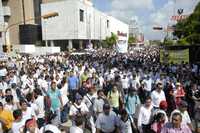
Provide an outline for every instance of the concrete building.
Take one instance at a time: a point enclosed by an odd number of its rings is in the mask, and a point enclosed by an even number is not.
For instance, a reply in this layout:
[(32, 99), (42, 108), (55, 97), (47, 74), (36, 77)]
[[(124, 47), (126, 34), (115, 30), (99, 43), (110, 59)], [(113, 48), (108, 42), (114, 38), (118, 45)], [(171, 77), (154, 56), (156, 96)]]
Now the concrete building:
[(105, 39), (106, 37), (111, 35), (111, 32), (115, 33), (118, 36), (120, 43), (124, 42), (127, 46), (128, 34), (128, 25), (102, 12), (101, 12), (94, 8), (92, 2), (89, 0), (65, 0), (57, 2), (47, 3), (41, 5), (41, 15), (51, 12), (58, 12), (59, 16), (52, 18), (46, 20), (42, 19), (42, 30), (43, 40), (47, 40), (49, 45), (54, 46), (61, 46), (62, 50), (74, 48), (86, 48), (90, 41), (94, 42), (98, 42)]
[(8, 25), (8, 23), (7, 23), (11, 15), (11, 11), (9, 6), (7, 4), (8, 0), (0, 0), (0, 51), (2, 51), (2, 45), (5, 44), (5, 32), (4, 32), (6, 28)]
[[(34, 7), (35, 9), (34, 2), (38, 0), (7, 0), (7, 4), (10, 8), (12, 13), (9, 20), (8, 21), (8, 25), (11, 25), (21, 21), (23, 25), (24, 24), (36, 24), (34, 20), (26, 22), (23, 21), (32, 18), (36, 17), (35, 16)], [(8, 40), (10, 44), (20, 44), (19, 27), (19, 25), (16, 25), (9, 29), (9, 38), (6, 40)]]
[(132, 18), (130, 21), (129, 26), (129, 36), (134, 37), (135, 37), (140, 33), (138, 23), (136, 19)]

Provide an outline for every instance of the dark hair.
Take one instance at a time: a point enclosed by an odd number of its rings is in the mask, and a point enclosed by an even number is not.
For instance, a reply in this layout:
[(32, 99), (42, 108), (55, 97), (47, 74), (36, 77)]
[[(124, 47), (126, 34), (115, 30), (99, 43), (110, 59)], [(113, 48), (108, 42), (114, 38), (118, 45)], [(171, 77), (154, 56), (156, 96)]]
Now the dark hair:
[(0, 102), (0, 106), (3, 106), (3, 104), (4, 103)]
[(78, 115), (77, 114), (75, 121), (76, 126), (81, 126), (83, 124), (84, 120), (82, 116)]
[(27, 103), (24, 99), (21, 99), (20, 102), (20, 106), (24, 103), (28, 104)]
[(22, 116), (22, 111), (19, 109), (15, 110), (14, 109), (13, 114), (14, 118), (17, 119), (21, 116)]
[(97, 92), (97, 96), (98, 95), (102, 92), (104, 91), (102, 90), (98, 90)]
[(151, 100), (153, 99), (149, 96), (148, 95), (145, 99), (145, 101), (150, 100)]
[(157, 123), (161, 118), (165, 117), (165, 114), (161, 112), (157, 114), (156, 114), (154, 118), (154, 119)]
[(34, 93), (38, 95), (42, 95), (42, 91), (39, 89), (34, 89)]
[(6, 93), (9, 91), (11, 91), (11, 89), (9, 88), (5, 90), (5, 94)]
[(13, 96), (11, 95), (9, 95), (5, 97), (5, 101), (8, 103), (12, 101), (13, 101)]
[(182, 117), (181, 113), (177, 112), (176, 112), (172, 114), (172, 118), (178, 116), (181, 118), (181, 122), (182, 121)]
[(49, 130), (47, 130), (43, 132), (46, 133), (55, 133)]
[(30, 102), (32, 99), (33, 94), (32, 93), (28, 93), (26, 96), (27, 101)]

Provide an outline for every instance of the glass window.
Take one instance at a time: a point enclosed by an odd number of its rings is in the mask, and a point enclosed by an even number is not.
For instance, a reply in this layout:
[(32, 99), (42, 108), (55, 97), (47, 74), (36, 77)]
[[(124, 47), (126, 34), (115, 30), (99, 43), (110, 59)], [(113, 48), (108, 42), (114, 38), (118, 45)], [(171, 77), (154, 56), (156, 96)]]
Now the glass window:
[(83, 22), (84, 20), (84, 10), (80, 9), (79, 13), (80, 15), (80, 21)]

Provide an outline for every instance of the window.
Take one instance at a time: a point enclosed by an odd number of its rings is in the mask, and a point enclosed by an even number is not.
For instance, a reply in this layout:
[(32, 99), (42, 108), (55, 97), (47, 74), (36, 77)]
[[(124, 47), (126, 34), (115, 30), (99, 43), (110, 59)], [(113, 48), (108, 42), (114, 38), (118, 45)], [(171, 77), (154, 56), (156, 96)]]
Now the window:
[(107, 28), (109, 28), (109, 20), (107, 20)]
[(84, 10), (80, 9), (79, 14), (80, 12), (80, 21), (83, 22), (84, 20)]

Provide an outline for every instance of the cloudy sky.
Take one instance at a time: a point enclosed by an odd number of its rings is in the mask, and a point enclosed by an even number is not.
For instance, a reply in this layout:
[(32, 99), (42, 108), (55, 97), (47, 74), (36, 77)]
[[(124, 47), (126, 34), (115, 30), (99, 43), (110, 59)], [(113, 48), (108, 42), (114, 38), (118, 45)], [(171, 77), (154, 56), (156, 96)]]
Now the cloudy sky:
[(129, 24), (131, 18), (135, 18), (138, 22), (142, 32), (145, 34), (145, 39), (161, 39), (167, 34), (163, 31), (154, 31), (153, 32), (152, 27), (157, 26), (161, 26), (165, 27), (174, 23), (171, 19), (170, 21), (171, 16), (175, 13), (177, 14), (177, 10), (181, 8), (185, 9), (184, 10), (184, 14), (187, 15), (191, 13), (197, 4), (200, 0), (93, 0), (94, 6), (98, 9), (111, 15)]

